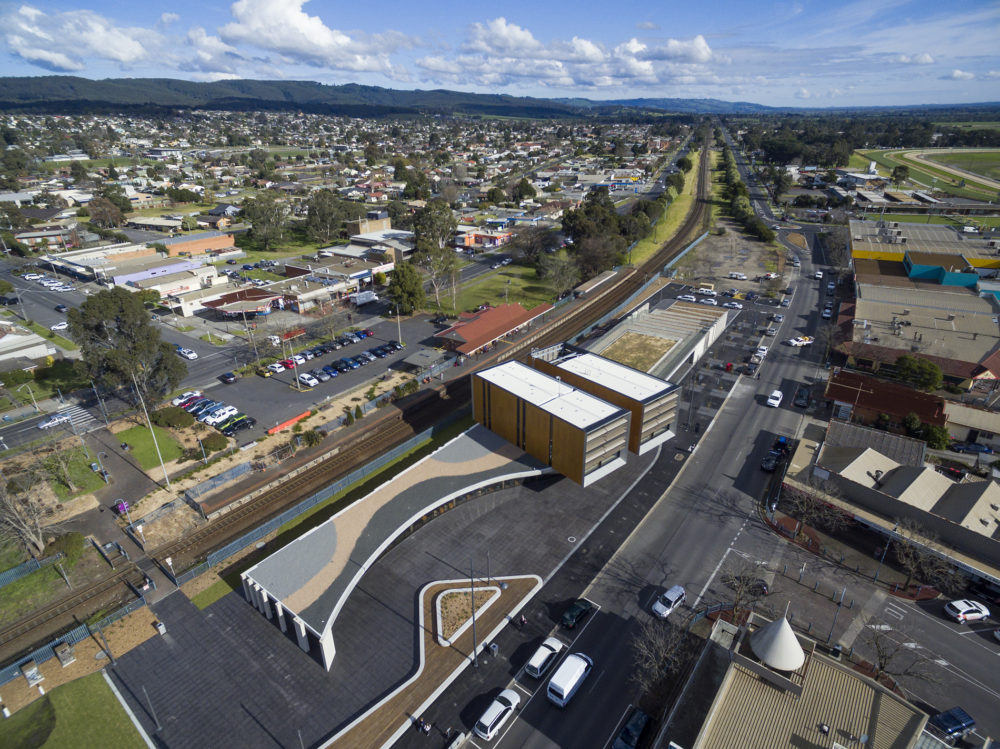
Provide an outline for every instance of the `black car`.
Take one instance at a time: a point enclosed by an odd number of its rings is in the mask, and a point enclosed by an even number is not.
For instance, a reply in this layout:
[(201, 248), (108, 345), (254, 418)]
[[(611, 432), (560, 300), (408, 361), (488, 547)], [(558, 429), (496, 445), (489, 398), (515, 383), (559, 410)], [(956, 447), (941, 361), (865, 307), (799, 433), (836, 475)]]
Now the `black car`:
[(380, 358), (387, 358), (388, 354), (383, 347), (377, 347), (369, 350), (375, 357)]
[(808, 407), (810, 398), (810, 394), (808, 388), (798, 388), (793, 401), (794, 406), (804, 408)]
[(350, 365), (341, 360), (333, 363), (333, 365), (339, 373), (345, 373), (351, 371)]
[(55, 311), (63, 313), (67, 312), (68, 307), (64, 304), (58, 304), (54, 307)]
[(564, 612), (561, 618), (561, 625), (567, 629), (573, 629), (581, 621), (593, 610), (594, 606), (591, 602), (585, 599), (578, 599)]
[(761, 463), (761, 469), (767, 472), (774, 472), (776, 469), (783, 455), (779, 451), (771, 450), (764, 458)]
[(237, 382), (237, 376), (232, 372), (226, 372), (219, 376), (219, 378), (223, 383), (227, 384), (231, 384)]
[(633, 708), (632, 712), (613, 743), (612, 749), (633, 749), (638, 746), (639, 740), (645, 728), (649, 721), (648, 715), (638, 708)]
[(403, 345), (395, 340), (390, 340), (384, 345), (391, 347), (395, 351), (399, 351), (403, 349)]
[(222, 431), (224, 435), (230, 437), (234, 436), (237, 432), (254, 427), (256, 424), (256, 420), (252, 417), (247, 417), (237, 422)]
[(448, 317), (444, 315), (439, 315), (439, 316), (432, 318), (430, 322), (434, 324), (448, 324)]

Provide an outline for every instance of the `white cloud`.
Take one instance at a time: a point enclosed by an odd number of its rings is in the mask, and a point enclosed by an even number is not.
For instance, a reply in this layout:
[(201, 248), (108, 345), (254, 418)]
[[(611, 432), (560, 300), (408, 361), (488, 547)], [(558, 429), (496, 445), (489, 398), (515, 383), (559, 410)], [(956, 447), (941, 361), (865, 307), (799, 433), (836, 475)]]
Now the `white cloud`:
[(935, 60), (928, 52), (925, 52), (914, 55), (899, 54), (890, 59), (894, 62), (903, 64), (924, 65), (934, 64)]
[(535, 38), (531, 32), (515, 24), (509, 23), (501, 16), (484, 24), (478, 23), (473, 23), (471, 38), (465, 47), (466, 51), (506, 55), (533, 55), (543, 51), (543, 45)]
[(970, 72), (959, 70), (961, 69), (954, 69), (949, 75), (945, 76), (946, 79), (957, 80), (971, 80), (975, 78), (974, 74)]
[(708, 63), (712, 58), (712, 50), (702, 35), (698, 35), (691, 39), (687, 40), (668, 39), (665, 44), (650, 50), (647, 54), (652, 59), (659, 59), (678, 60), (697, 63)]
[(637, 22), (635, 28), (641, 30), (657, 30), (661, 27), (654, 22), (648, 21)]
[(242, 43), (285, 56), (290, 60), (314, 66), (362, 72), (375, 72), (390, 73), (389, 53), (407, 44), (405, 35), (393, 32), (368, 38), (353, 37), (344, 32), (328, 27), (319, 16), (308, 14), (302, 9), (307, 0), (237, 0), (230, 8), (235, 21), (224, 25), (218, 32), (222, 40), (229, 43)]
[(14, 54), (28, 62), (49, 70), (63, 72), (84, 70), (87, 60), (94, 58), (111, 61), (126, 69), (149, 58), (148, 47), (156, 44), (159, 39), (157, 33), (149, 29), (119, 27), (95, 12), (84, 10), (49, 13), (27, 5), (23, 5), (0, 16), (3, 38)]
[(165, 12), (161, 14), (159, 20), (159, 24), (164, 27), (173, 24), (180, 20), (180, 15), (176, 13), (170, 12)]
[(984, 74), (984, 77), (990, 79), (1000, 79), (1000, 70), (991, 70)]
[(805, 88), (799, 88), (795, 93), (795, 97), (799, 99), (810, 99), (811, 95), (809, 90)]

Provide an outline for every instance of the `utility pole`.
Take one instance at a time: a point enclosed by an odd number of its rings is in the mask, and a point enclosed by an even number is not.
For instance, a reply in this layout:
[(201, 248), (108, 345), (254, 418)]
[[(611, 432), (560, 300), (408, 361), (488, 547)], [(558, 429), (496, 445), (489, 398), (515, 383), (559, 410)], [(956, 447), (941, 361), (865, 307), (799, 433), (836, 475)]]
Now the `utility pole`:
[(164, 476), (167, 489), (171, 488), (171, 486), (159, 446), (143, 398), (138, 388), (137, 381), (134, 372), (130, 372), (132, 377), (136, 394), (140, 402), (153, 442)]

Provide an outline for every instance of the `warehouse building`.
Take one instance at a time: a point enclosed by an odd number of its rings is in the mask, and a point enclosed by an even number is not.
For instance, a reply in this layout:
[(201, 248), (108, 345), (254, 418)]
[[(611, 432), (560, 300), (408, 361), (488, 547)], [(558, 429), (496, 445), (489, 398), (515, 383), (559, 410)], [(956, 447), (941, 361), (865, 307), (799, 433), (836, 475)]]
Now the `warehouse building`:
[(672, 438), (674, 434), (672, 428), (676, 418), (679, 390), (678, 386), (622, 364), (575, 347), (561, 345), (534, 352), (529, 363), (536, 369), (613, 404), (629, 410), (631, 415), (628, 445), (630, 451), (636, 454), (643, 454)]
[(559, 379), (535, 370), (521, 362), (511, 361), (473, 374), (473, 415), (478, 422), (555, 470), (582, 485), (586, 486), (624, 465), (628, 443), (631, 415), (629, 410), (600, 399)]

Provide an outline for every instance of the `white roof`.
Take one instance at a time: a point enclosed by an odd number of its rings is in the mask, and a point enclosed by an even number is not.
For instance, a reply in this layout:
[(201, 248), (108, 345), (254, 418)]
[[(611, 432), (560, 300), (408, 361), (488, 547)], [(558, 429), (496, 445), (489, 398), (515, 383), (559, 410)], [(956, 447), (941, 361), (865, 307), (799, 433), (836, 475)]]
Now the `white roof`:
[(586, 353), (556, 362), (559, 368), (572, 372), (616, 391), (634, 400), (641, 402), (667, 391), (671, 388), (670, 383), (614, 361), (591, 353)]
[(617, 407), (516, 361), (511, 361), (481, 372), (479, 376), (564, 421), (580, 428), (585, 428), (624, 411)]
[(781, 671), (795, 671), (803, 665), (805, 658), (804, 652), (789, 624), (785, 618), (781, 618), (771, 622), (752, 634), (750, 640), (750, 646), (754, 653), (769, 667)]

